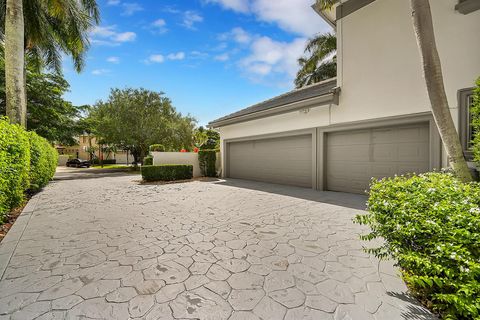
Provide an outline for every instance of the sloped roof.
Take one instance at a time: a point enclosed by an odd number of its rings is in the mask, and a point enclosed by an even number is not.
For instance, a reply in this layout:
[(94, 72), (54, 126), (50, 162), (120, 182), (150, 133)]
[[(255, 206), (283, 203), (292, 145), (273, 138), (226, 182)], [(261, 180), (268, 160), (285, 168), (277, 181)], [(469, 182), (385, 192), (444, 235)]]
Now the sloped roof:
[(284, 94), (277, 96), (259, 103), (217, 119), (210, 122), (208, 126), (214, 126), (222, 122), (249, 115), (252, 115), (256, 113), (277, 108), (294, 103), (334, 93), (334, 89), (336, 86), (336, 78), (332, 78), (321, 82), (298, 89), (293, 90)]

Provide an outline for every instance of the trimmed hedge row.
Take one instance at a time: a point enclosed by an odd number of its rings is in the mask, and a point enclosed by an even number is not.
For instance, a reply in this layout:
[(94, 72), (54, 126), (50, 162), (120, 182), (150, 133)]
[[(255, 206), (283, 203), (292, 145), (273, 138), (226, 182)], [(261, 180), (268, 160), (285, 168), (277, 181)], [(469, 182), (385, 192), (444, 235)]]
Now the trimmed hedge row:
[(8, 122), (7, 118), (3, 117), (0, 120), (0, 223), (2, 222), (7, 212), (13, 208), (21, 204), (25, 198), (25, 191), (30, 190), (35, 191), (46, 185), (53, 176), (58, 162), (58, 153), (45, 139), (32, 132), (28, 132), (18, 125), (13, 125)]
[(158, 181), (156, 180), (167, 181), (182, 180), (191, 179), (193, 176), (193, 166), (191, 165), (163, 164), (165, 165), (155, 165), (157, 166), (149, 165), (145, 165), (141, 167), (141, 171), (142, 177), (144, 181)]
[(382, 246), (366, 250), (378, 257), (392, 257), (396, 259), (402, 271), (403, 277), (413, 292), (432, 309), (447, 319), (480, 319), (480, 183), (462, 183), (449, 173), (428, 173), (418, 175), (387, 178), (372, 183), (368, 203), (368, 214), (356, 216), (357, 223), (369, 225), (372, 231), (361, 238), (365, 240), (380, 238), (386, 239)]
[[(111, 164), (116, 164), (116, 159), (105, 159), (102, 161), (104, 165)], [(96, 158), (92, 160), (92, 164), (96, 164), (94, 165), (100, 164), (100, 159)]]
[(150, 156), (145, 157), (144, 160), (143, 164), (144, 166), (149, 165), (153, 165), (153, 157), (149, 155)]

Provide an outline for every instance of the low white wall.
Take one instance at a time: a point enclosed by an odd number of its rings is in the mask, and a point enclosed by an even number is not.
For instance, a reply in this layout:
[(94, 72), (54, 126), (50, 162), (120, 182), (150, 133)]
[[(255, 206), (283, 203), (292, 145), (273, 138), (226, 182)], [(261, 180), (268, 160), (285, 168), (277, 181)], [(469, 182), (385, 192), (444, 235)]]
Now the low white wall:
[(66, 166), (66, 162), (68, 161), (69, 157), (69, 155), (59, 155), (58, 160), (58, 166)]
[[(201, 171), (199, 165), (198, 157), (198, 153), (190, 152), (151, 152), (153, 159), (153, 165), (170, 164), (184, 164), (193, 165), (193, 177), (202, 177)], [(218, 174), (221, 166), (221, 162), (220, 153), (217, 153), (216, 166), (216, 170)]]

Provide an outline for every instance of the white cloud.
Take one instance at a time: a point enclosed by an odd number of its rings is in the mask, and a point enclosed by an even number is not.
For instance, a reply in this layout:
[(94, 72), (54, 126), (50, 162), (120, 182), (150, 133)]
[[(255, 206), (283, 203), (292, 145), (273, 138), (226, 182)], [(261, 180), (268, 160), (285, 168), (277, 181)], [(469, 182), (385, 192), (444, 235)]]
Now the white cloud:
[(118, 64), (120, 62), (120, 58), (115, 56), (110, 56), (112, 57), (109, 57), (105, 60), (108, 60), (106, 61), (111, 63)]
[(122, 32), (124, 33), (119, 33), (115, 35), (114, 40), (118, 42), (127, 42), (134, 41), (136, 37), (136, 33), (132, 32)]
[(90, 72), (94, 75), (104, 75), (110, 72), (110, 70), (106, 69), (95, 69)]
[(201, 15), (194, 11), (186, 11), (183, 16), (183, 20), (182, 25), (187, 28), (190, 29), (195, 30), (195, 24), (203, 21), (203, 17)]
[(189, 57), (193, 59), (205, 59), (209, 57), (209, 54), (205, 52), (197, 51), (192, 51), (189, 53)]
[(166, 26), (166, 23), (164, 19), (159, 19), (155, 20), (152, 24), (153, 26), (161, 28), (162, 27)]
[(206, 0), (206, 2), (215, 3), (219, 4), (225, 8), (238, 12), (252, 14), (260, 21), (277, 24), (282, 29), (286, 31), (304, 36), (311, 36), (317, 33), (330, 31), (331, 29), (313, 10), (311, 7), (313, 0), (227, 0)]
[(185, 57), (185, 53), (183, 52), (178, 52), (176, 53), (172, 53), (167, 55), (167, 59), (172, 60), (183, 60)]
[(165, 57), (163, 55), (159, 54), (153, 54), (155, 55), (150, 55), (147, 61), (147, 62), (154, 63), (163, 63), (165, 61)]
[(140, 4), (136, 3), (123, 3), (122, 5), (123, 11), (122, 15), (129, 16), (134, 14), (137, 12), (142, 11), (144, 10), (142, 6)]
[(268, 37), (265, 36), (254, 39), (250, 47), (250, 51), (249, 55), (240, 61), (240, 67), (244, 70), (246, 70), (249, 76), (258, 79), (258, 77), (264, 78), (275, 74), (275, 77), (282, 76), (290, 80), (294, 78), (298, 69), (298, 64), (297, 60), (303, 52), (307, 39), (303, 38), (297, 38), (290, 42), (284, 42), (276, 41)]
[(120, 0), (108, 0), (107, 3), (108, 4), (106, 5), (115, 6), (120, 4)]
[(224, 33), (219, 36), (219, 40), (224, 41), (228, 40), (232, 40), (238, 43), (243, 44), (247, 44), (251, 42), (253, 37), (252, 35), (251, 35), (246, 31), (240, 27), (234, 27), (230, 32)]
[(223, 62), (229, 60), (230, 58), (228, 53), (225, 53), (218, 55), (214, 57), (214, 60), (218, 61), (222, 61)]
[(239, 12), (248, 13), (249, 11), (249, 1), (247, 0), (205, 0), (206, 3), (216, 3), (227, 9), (230, 9)]
[(135, 33), (130, 31), (124, 32), (118, 32), (115, 25), (111, 25), (109, 26), (97, 26), (92, 29), (90, 33), (90, 41), (95, 44), (104, 45), (117, 45), (123, 42), (127, 42), (134, 41), (136, 37)]

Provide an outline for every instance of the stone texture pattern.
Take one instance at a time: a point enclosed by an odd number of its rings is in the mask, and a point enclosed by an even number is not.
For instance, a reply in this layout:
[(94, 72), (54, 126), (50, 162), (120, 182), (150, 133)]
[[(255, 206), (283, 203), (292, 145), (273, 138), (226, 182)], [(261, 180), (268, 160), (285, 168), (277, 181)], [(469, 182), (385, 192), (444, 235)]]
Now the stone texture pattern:
[(137, 176), (126, 175), (108, 176), (98, 175), (94, 177), (56, 180), (42, 191), (19, 219), (17, 230), (7, 237), (0, 246), (0, 266), (6, 266), (0, 282), (0, 319), (264, 319), (435, 319), (432, 315), (407, 295), (405, 286), (391, 262), (380, 262), (362, 251), (363, 243), (357, 238), (365, 229), (352, 223), (352, 217), (361, 211), (365, 198), (360, 196), (325, 192), (235, 180), (154, 185), (139, 185)]

